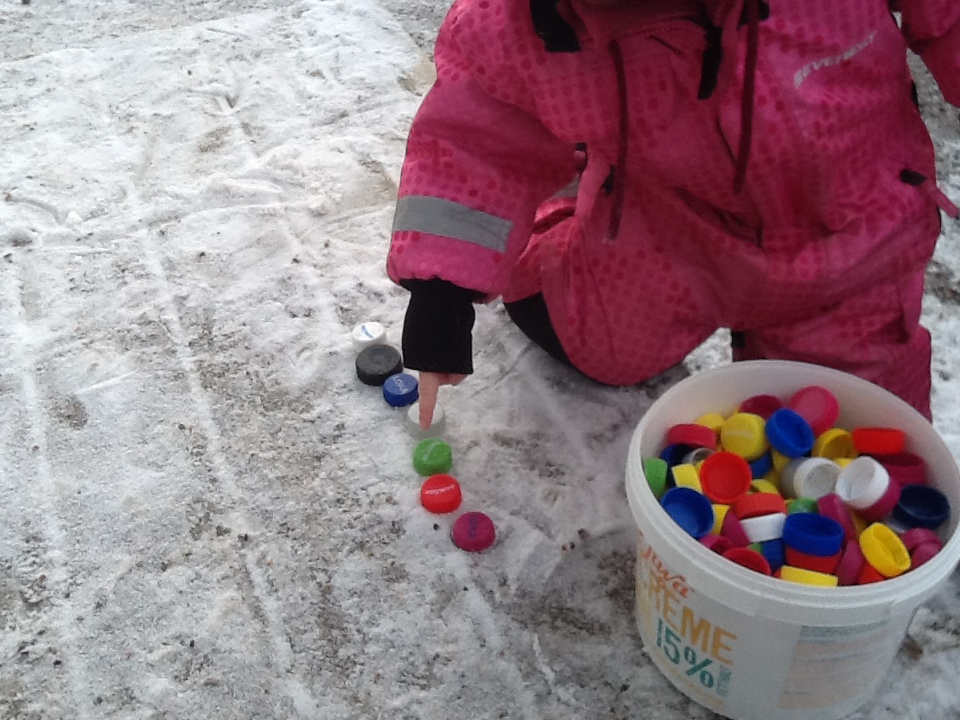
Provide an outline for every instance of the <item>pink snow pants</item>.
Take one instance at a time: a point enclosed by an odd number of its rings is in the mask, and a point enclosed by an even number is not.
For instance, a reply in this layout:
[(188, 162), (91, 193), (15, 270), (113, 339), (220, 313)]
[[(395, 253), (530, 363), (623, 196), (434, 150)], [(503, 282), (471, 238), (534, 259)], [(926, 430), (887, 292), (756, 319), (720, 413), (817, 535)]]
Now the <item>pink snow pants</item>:
[[(781, 359), (819, 364), (854, 374), (890, 390), (930, 419), (930, 386), (931, 338), (919, 324), (925, 268), (915, 268), (826, 305), (785, 288), (776, 304), (789, 308), (778, 316), (761, 295), (744, 304), (744, 293), (734, 289), (735, 278), (716, 277), (694, 261), (687, 267), (654, 242), (642, 249), (634, 241), (586, 244), (578, 221), (573, 215), (573, 199), (550, 200), (540, 208), (533, 234), (513, 274), (503, 300), (510, 303), (542, 292), (556, 334), (573, 365), (593, 380), (612, 385), (638, 384), (674, 366), (720, 327), (730, 327), (742, 342), (734, 350), (734, 360)], [(720, 286), (713, 294), (693, 291), (707, 283)]]

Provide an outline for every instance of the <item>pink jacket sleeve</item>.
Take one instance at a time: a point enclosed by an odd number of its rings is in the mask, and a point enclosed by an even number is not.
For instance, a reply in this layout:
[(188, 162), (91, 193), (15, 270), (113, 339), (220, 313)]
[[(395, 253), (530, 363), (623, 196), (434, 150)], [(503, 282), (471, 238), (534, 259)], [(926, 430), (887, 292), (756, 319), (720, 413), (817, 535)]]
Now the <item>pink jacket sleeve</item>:
[(894, 0), (893, 9), (902, 13), (902, 27), (910, 47), (920, 56), (937, 81), (946, 100), (956, 106), (960, 106), (960, 2), (956, 0)]
[(572, 180), (575, 169), (573, 144), (559, 140), (539, 121), (526, 70), (544, 52), (530, 25), (526, 4), (503, 0), (492, 0), (486, 3), (457, 2), (446, 18), (436, 44), (437, 81), (424, 100), (411, 127), (402, 172), (387, 269), (392, 280), (440, 278), (492, 298), (503, 292), (512, 270), (529, 239), (537, 205)]

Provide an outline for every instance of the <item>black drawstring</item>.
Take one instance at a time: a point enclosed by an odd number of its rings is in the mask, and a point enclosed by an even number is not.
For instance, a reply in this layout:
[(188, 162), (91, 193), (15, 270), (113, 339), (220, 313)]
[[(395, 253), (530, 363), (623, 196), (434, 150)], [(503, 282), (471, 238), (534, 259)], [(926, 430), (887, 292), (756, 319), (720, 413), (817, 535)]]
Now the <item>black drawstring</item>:
[(613, 240), (618, 235), (622, 214), (625, 191), (629, 129), (629, 118), (627, 85), (625, 67), (621, 49), (617, 41), (613, 39), (608, 48), (614, 63), (617, 81), (619, 109), (619, 132), (617, 161), (613, 169), (612, 205), (607, 234), (607, 240)]
[(752, 143), (756, 77), (759, 35), (759, 0), (746, 0), (747, 28), (747, 53), (745, 59), (743, 96), (741, 106), (741, 132), (734, 181), (734, 193), (739, 194), (743, 189)]

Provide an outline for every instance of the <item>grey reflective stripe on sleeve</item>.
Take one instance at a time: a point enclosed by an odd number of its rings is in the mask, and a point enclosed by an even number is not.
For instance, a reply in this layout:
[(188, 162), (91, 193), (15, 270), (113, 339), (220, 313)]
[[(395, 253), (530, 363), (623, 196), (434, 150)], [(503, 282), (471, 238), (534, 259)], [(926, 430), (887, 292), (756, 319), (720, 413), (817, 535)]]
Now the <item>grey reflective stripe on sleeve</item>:
[(392, 231), (415, 231), (452, 238), (475, 244), (500, 253), (506, 252), (508, 238), (513, 226), (513, 222), (476, 210), (455, 202), (433, 197), (412, 195), (398, 198)]

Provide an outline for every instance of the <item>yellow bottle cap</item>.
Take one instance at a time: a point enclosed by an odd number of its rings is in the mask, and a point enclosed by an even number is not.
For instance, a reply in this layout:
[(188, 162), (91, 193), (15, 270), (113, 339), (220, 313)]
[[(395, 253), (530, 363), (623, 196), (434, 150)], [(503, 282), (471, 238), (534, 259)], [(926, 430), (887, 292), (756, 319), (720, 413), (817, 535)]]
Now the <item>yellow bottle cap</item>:
[(785, 565), (780, 568), (780, 579), (800, 584), (824, 587), (835, 587), (839, 584), (837, 576), (827, 574), (796, 567)]
[(781, 473), (786, 466), (791, 462), (792, 458), (785, 455), (774, 449), (771, 449), (771, 455), (774, 468), (777, 473)]
[(764, 493), (781, 494), (776, 484), (766, 479), (756, 479), (751, 484), (751, 488), (753, 492)]
[(725, 420), (725, 419), (720, 413), (707, 413), (697, 418), (694, 422), (694, 424), (702, 425), (711, 429), (718, 434)]
[(840, 428), (831, 428), (822, 433), (816, 438), (812, 451), (812, 456), (832, 459), (841, 458), (855, 458), (858, 454), (850, 432)]
[(750, 413), (736, 413), (724, 421), (720, 431), (720, 438), (725, 450), (740, 456), (749, 461), (757, 460), (769, 447), (764, 430), (765, 422), (761, 416)]
[(910, 569), (911, 563), (909, 552), (899, 536), (885, 524), (878, 522), (870, 525), (859, 536), (860, 547), (867, 562), (882, 575), (887, 578), (894, 577), (903, 573)]
[(715, 520), (714, 526), (712, 532), (717, 535), (721, 535), (721, 529), (725, 516), (732, 506), (721, 504), (713, 504)]
[(692, 489), (698, 492), (702, 491), (699, 475), (695, 466), (689, 463), (685, 463), (673, 466), (672, 471), (676, 487), (684, 487)]

